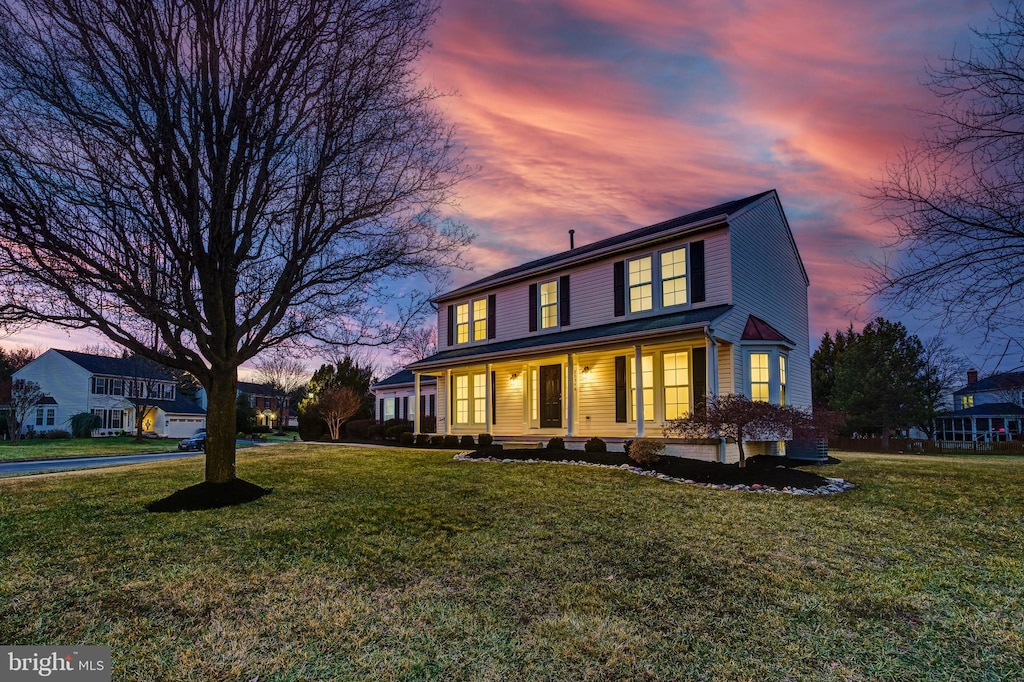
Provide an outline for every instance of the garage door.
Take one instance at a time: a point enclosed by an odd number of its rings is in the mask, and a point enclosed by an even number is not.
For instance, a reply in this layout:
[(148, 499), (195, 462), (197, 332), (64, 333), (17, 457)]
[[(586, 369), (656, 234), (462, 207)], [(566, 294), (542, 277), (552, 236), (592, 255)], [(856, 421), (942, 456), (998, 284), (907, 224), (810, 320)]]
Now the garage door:
[(205, 419), (201, 417), (179, 417), (169, 416), (167, 422), (167, 437), (181, 439), (193, 435), (199, 430), (205, 427)]

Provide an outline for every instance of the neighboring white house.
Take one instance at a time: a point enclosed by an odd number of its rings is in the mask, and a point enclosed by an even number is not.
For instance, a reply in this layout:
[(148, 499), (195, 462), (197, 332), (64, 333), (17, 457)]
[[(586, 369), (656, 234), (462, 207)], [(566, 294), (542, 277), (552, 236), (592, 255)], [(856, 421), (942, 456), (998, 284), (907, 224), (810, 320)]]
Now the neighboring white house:
[(144, 404), (151, 406), (143, 416), (143, 430), (171, 438), (183, 438), (205, 428), (205, 410), (192, 401), (179, 395), (173, 378), (161, 372), (140, 371), (138, 363), (128, 358), (117, 358), (70, 351), (51, 349), (13, 374), (13, 378), (36, 382), (48, 396), (22, 428), (28, 431), (70, 430), (70, 418), (77, 413), (91, 412), (101, 420), (101, 426), (94, 430), (94, 435), (110, 435), (135, 430), (135, 409), (132, 401), (136, 395), (144, 397)]
[(374, 384), (370, 388), (376, 399), (376, 419), (381, 422), (393, 419), (402, 419), (415, 422), (417, 414), (417, 406), (420, 417), (433, 417), (437, 416), (436, 381), (433, 377), (422, 377), (420, 383), (419, 400), (416, 399), (415, 378), (411, 370), (403, 370)]
[(1009, 372), (997, 374), (979, 380), (977, 371), (972, 369), (967, 372), (967, 385), (953, 393), (954, 409), (935, 420), (935, 436), (937, 440), (998, 442), (1019, 441), (1024, 437), (1024, 372)]
[[(555, 435), (577, 444), (592, 436), (615, 439), (664, 436), (665, 422), (686, 414), (707, 395), (741, 393), (756, 400), (810, 407), (811, 394), (807, 291), (810, 283), (776, 191), (772, 190), (582, 246), (497, 273), (437, 297), (440, 352), (411, 364), (414, 404), (422, 398), (427, 377), (435, 380), (440, 434), (490, 434), (502, 440), (543, 442)], [(735, 445), (725, 452), (718, 446), (691, 446), (671, 442), (675, 453), (708, 458), (734, 459)], [(748, 452), (776, 452), (774, 443), (754, 444)]]

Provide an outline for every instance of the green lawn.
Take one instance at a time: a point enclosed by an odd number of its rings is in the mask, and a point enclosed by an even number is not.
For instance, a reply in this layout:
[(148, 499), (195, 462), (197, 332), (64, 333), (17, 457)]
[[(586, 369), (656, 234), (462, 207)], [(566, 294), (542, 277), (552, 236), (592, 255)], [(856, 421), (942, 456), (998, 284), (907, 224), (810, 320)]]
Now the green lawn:
[(176, 451), (178, 439), (147, 439), (141, 443), (136, 443), (133, 436), (86, 438), (78, 439), (21, 439), (16, 447), (8, 440), (0, 441), (0, 461), (10, 461), (32, 459), (83, 456), (101, 456)]
[(1024, 458), (904, 458), (838, 453), (843, 462), (823, 471), (860, 484), (843, 495), (816, 498), (742, 493), (667, 483), (614, 470), (550, 465), (453, 462), (451, 452), (300, 445), (240, 451), (239, 474), (276, 491), (252, 504), (228, 509), (177, 514), (144, 514), (143, 504), (201, 479), (202, 460), (151, 464), (129, 469), (0, 482), (0, 637), (5, 644), (106, 644), (113, 647), (115, 680), (544, 680), (1024, 680)]

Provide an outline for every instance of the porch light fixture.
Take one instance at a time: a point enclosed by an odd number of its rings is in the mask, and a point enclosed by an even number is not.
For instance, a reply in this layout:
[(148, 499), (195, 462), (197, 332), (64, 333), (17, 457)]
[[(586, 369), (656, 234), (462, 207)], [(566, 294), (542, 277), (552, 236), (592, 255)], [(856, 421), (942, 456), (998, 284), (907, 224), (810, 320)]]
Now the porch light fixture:
[(518, 385), (519, 383), (519, 374), (517, 373), (512, 373), (510, 376), (509, 381), (511, 385)]

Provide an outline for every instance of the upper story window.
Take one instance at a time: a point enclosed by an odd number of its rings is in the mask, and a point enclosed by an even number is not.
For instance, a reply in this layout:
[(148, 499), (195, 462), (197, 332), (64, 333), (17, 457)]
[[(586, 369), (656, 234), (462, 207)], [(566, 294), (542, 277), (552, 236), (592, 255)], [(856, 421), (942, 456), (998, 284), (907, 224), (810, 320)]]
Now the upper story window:
[(488, 298), (480, 298), (448, 307), (449, 315), (448, 344), (465, 344), (474, 341), (483, 341), (493, 336), (493, 322), (488, 318), (493, 315), (492, 304)]
[(93, 377), (92, 382), (92, 393), (96, 395), (105, 395), (108, 393), (107, 382), (107, 377)]
[(473, 328), (473, 340), (476, 341), (486, 340), (487, 336), (487, 299), (479, 299), (472, 302)]
[(455, 309), (456, 343), (467, 343), (470, 339), (470, 317), (469, 313), (470, 309), (468, 303), (456, 305)]
[(685, 247), (660, 253), (662, 300), (662, 307), (669, 307), (688, 303), (687, 294), (687, 275), (686, 266), (687, 256)]
[(965, 395), (961, 397), (962, 409), (966, 409), (974, 406), (974, 395)]
[(558, 295), (558, 280), (553, 280), (540, 284), (539, 288), (540, 304), (540, 328), (545, 329), (557, 327), (559, 322)]
[(653, 307), (652, 256), (645, 256), (640, 258), (633, 259), (627, 262), (628, 274), (628, 296), (630, 312), (639, 312), (649, 310)]
[[(616, 273), (616, 315), (659, 310), (688, 304), (691, 300), (688, 266), (688, 246), (682, 246), (637, 257), (624, 261), (624, 268)], [(622, 262), (615, 267), (623, 267)]]

